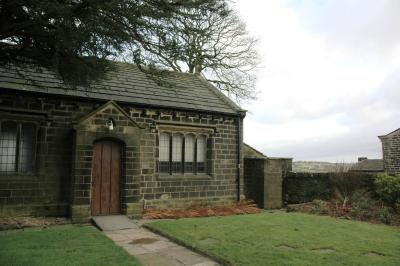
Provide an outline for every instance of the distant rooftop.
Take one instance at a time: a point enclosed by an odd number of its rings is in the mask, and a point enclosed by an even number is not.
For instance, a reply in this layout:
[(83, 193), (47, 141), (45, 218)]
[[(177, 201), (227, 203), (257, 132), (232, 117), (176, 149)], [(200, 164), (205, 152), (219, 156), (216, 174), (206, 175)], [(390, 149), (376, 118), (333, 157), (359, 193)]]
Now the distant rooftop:
[(354, 165), (351, 169), (351, 171), (370, 172), (380, 172), (384, 171), (384, 167), (383, 160), (381, 159), (369, 159), (365, 157), (360, 157), (359, 160), (359, 162), (355, 164)]

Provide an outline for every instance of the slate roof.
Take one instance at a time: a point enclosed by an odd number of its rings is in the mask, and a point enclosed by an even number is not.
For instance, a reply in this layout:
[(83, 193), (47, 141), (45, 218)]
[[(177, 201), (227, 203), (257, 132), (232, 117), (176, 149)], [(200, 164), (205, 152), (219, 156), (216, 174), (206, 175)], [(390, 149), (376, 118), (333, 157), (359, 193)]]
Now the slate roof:
[(397, 129), (385, 135), (384, 135), (379, 136), (377, 137), (381, 139), (384, 138), (398, 134), (400, 134), (400, 128)]
[(100, 100), (111, 100), (122, 103), (130, 103), (168, 108), (202, 111), (230, 114), (236, 114), (244, 111), (226, 96), (204, 79), (201, 76), (187, 73), (179, 73), (170, 71), (166, 72), (158, 78), (160, 82), (139, 70), (137, 66), (131, 64), (116, 62), (117, 71), (111, 71), (107, 73), (106, 79), (95, 83), (88, 87), (79, 87), (72, 89), (67, 86), (55, 73), (42, 68), (22, 66), (0, 66), (0, 88), (56, 95), (70, 96)]
[(351, 171), (358, 171), (373, 172), (377, 172), (384, 171), (384, 167), (383, 160), (381, 159), (366, 159), (357, 163), (352, 166)]
[(261, 152), (257, 150), (251, 146), (245, 143), (244, 142), (242, 146), (243, 150), (243, 157), (246, 158), (259, 158), (261, 159), (266, 158), (268, 157)]

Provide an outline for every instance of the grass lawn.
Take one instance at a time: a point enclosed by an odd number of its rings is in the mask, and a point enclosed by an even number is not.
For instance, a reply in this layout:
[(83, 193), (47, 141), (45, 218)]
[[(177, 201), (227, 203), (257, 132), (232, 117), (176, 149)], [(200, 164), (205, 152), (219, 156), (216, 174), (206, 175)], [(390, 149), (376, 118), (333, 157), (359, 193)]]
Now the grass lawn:
[(243, 215), (220, 217), (198, 218), (158, 221), (147, 224), (147, 226), (174, 238), (234, 265), (400, 265), (400, 229), (383, 225), (377, 225), (364, 222), (359, 222), (305, 214), (276, 212), (247, 215)]
[(121, 248), (117, 246), (103, 234), (93, 227), (87, 226), (78, 226), (69, 225), (65, 226), (56, 226), (45, 229), (32, 229), (4, 231), (0, 232), (0, 265), (97, 265), (140, 265), (137, 261)]

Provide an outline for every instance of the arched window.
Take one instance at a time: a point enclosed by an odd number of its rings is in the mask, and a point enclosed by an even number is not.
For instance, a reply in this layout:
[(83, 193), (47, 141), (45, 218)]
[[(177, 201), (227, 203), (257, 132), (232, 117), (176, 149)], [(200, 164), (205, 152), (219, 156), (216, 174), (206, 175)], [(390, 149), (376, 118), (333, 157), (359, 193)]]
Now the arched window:
[(206, 144), (206, 137), (204, 136), (199, 136), (197, 139), (197, 148), (196, 165), (197, 169), (196, 170), (197, 173), (205, 173), (206, 154), (207, 149)]
[(174, 134), (172, 138), (172, 173), (181, 173), (182, 171), (182, 154), (183, 136), (180, 134)]
[(161, 133), (160, 135), (159, 148), (159, 171), (162, 173), (170, 173), (170, 135), (166, 133)]
[(195, 139), (193, 135), (186, 135), (185, 138), (185, 158), (184, 156), (185, 170), (184, 168), (185, 173), (194, 173), (195, 151)]

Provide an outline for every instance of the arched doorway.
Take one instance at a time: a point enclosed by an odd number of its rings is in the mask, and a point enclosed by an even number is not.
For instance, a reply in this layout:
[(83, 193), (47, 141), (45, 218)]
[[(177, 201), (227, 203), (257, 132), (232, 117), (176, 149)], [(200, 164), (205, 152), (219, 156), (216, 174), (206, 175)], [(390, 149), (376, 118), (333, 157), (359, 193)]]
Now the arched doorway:
[(107, 215), (120, 214), (120, 188), (121, 166), (121, 145), (115, 142), (108, 140), (95, 142), (93, 149), (92, 174), (91, 203), (91, 212), (92, 216), (101, 215)]

